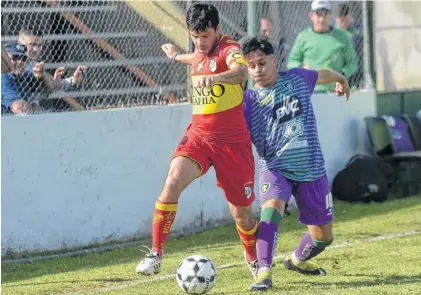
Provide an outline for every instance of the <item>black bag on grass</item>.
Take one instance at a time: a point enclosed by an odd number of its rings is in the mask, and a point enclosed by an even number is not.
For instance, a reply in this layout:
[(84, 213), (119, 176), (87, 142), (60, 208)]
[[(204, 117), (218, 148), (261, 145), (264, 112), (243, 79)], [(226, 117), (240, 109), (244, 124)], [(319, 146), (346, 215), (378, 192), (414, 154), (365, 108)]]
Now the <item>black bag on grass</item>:
[(332, 191), (333, 196), (341, 200), (351, 202), (368, 202), (372, 201), (381, 202), (387, 200), (389, 188), (393, 185), (394, 175), (394, 171), (392, 166), (373, 157), (367, 156), (357, 155), (352, 157), (344, 169), (339, 172), (333, 180)]

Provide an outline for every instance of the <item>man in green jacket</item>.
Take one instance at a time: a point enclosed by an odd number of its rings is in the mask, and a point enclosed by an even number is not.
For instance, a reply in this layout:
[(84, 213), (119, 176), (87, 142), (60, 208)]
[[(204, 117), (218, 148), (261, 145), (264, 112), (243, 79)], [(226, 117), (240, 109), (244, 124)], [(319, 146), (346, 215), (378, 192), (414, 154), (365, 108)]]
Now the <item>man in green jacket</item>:
[[(332, 7), (330, 1), (320, 0), (316, 0), (312, 2), (310, 15), (313, 26), (304, 30), (299, 33), (293, 45), (287, 60), (287, 68), (301, 67), (314, 70), (325, 69), (334, 70), (348, 78), (357, 71), (358, 63), (357, 56), (352, 44), (352, 40), (344, 30), (332, 27), (329, 25), (332, 15)], [(335, 91), (335, 83), (324, 85), (317, 85), (314, 92), (322, 92)]]

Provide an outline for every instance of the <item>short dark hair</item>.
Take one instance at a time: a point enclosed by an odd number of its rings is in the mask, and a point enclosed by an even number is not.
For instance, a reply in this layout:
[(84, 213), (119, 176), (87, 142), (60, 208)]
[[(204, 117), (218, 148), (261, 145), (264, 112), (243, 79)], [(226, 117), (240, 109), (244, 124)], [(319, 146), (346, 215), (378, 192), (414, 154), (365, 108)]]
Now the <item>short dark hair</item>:
[(258, 36), (256, 37), (250, 38), (244, 41), (242, 47), (243, 54), (246, 55), (250, 53), (255, 52), (259, 50), (263, 52), (266, 55), (273, 55), (274, 53), (274, 49), (272, 44), (268, 41), (267, 37)]
[(210, 28), (216, 29), (219, 24), (219, 13), (215, 6), (210, 4), (200, 3), (193, 3), (189, 8), (186, 15), (186, 23), (188, 28), (192, 31), (203, 32)]
[(351, 13), (349, 4), (345, 3), (342, 3), (338, 5), (336, 13), (338, 17), (344, 17), (350, 14)]

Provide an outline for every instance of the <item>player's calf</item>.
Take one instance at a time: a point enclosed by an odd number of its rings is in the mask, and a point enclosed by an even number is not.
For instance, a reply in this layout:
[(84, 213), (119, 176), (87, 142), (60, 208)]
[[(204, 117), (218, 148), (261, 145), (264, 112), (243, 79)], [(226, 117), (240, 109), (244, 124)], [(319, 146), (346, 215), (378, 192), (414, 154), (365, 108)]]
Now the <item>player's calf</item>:
[(136, 267), (136, 272), (139, 274), (150, 275), (158, 273), (161, 269), (163, 250), (172, 224), (175, 218), (178, 205), (177, 203), (169, 204), (171, 203), (163, 203), (158, 200), (155, 204), (155, 208), (153, 217), (152, 234), (152, 249), (148, 248), (149, 252), (146, 253), (146, 255), (139, 263)]
[(285, 202), (279, 199), (273, 199), (266, 202), (263, 206), (261, 213), (260, 221), (258, 226), (257, 245), (256, 244), (258, 263), (259, 269), (265, 267), (271, 268), (273, 264), (273, 258), (275, 251), (277, 247), (278, 237), (278, 228), (280, 223), (282, 219), (282, 214), (279, 212), (283, 212), (283, 208), (285, 207)]
[(278, 234), (278, 227), (281, 221), (282, 217), (281, 213), (286, 203), (277, 198), (265, 201), (262, 207), (262, 210), (258, 227), (257, 241), (256, 245), (257, 253), (257, 259), (255, 267), (256, 269), (255, 282), (248, 289), (252, 291), (265, 291), (272, 288), (272, 274), (271, 269), (273, 265), (273, 257), (277, 246)]
[(255, 218), (253, 215), (252, 210), (250, 206), (245, 207), (239, 206), (235, 206), (230, 203), (229, 207), (236, 224), (237, 232), (243, 245), (245, 252), (246, 261), (251, 262), (257, 259), (256, 252), (256, 245), (257, 223)]
[(257, 223), (253, 216), (254, 224), (252, 228), (248, 230), (242, 229), (237, 223), (237, 231), (244, 248), (244, 255), (245, 261), (252, 274), (253, 278), (256, 278), (258, 266), (257, 262), (256, 245)]
[(235, 206), (229, 203), (230, 210), (236, 224), (237, 232), (243, 245), (244, 251), (244, 255), (245, 261), (252, 274), (253, 278), (256, 278), (257, 274), (257, 256), (256, 251), (257, 227), (257, 222), (255, 218), (252, 213), (252, 210), (250, 206), (245, 207), (239, 206)]
[(183, 189), (194, 179), (200, 175), (200, 168), (196, 162), (184, 157), (175, 157), (171, 162), (169, 172), (162, 191), (155, 204), (155, 208), (153, 216), (152, 227), (152, 248), (140, 262), (136, 267), (136, 272), (141, 274), (148, 275), (158, 273), (161, 269), (163, 250), (172, 225), (174, 221), (178, 207), (178, 199)]

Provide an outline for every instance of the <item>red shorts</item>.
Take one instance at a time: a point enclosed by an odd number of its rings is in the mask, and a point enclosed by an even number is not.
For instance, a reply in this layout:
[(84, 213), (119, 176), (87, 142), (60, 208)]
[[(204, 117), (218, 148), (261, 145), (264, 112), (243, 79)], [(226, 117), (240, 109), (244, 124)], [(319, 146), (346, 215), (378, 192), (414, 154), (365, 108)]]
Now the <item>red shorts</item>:
[(226, 197), (227, 201), (236, 206), (250, 206), (255, 199), (254, 188), (254, 180), (255, 168), (251, 142), (239, 143), (221, 143), (206, 139), (192, 134), (187, 131), (180, 142), (175, 151), (172, 158), (179, 156), (185, 156), (193, 160), (199, 164), (201, 168), (201, 175), (205, 174), (212, 165), (215, 169), (217, 181), (217, 186), (223, 189)]

